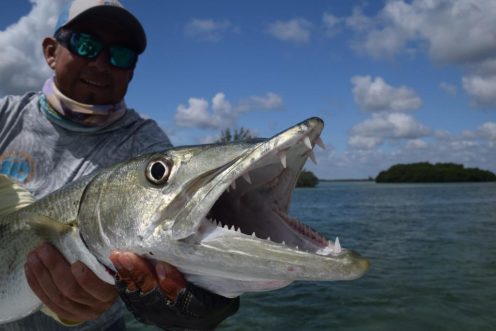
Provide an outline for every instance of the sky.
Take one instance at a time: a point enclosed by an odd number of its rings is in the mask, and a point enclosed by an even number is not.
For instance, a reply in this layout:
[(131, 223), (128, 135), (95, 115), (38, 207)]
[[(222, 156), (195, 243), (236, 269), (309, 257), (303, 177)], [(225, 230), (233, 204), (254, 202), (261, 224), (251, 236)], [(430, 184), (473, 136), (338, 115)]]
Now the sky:
[[(358, 179), (371, 177), (397, 163), (426, 162), (453, 162), (496, 172), (496, 0), (345, 1), (335, 0), (289, 1), (281, 0), (221, 1), (121, 0), (122, 4), (139, 18), (147, 32), (148, 48), (140, 57), (125, 102), (145, 117), (155, 119), (169, 136), (174, 145), (209, 143), (217, 139), (223, 129), (246, 128), (259, 137), (269, 137), (309, 117), (318, 116), (324, 120), (325, 127), (321, 137), (327, 149), (315, 148), (317, 164), (309, 162), (305, 167), (322, 179)], [(43, 83), (52, 74), (42, 57), (41, 40), (51, 34), (64, 0), (3, 1), (0, 17), (0, 96), (40, 90)]]

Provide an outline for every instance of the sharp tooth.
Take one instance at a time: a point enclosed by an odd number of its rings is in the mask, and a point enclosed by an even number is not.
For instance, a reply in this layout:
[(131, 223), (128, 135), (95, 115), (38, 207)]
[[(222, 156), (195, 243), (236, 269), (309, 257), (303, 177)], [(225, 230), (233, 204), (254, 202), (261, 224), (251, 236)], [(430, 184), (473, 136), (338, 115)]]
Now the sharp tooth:
[(308, 136), (305, 136), (304, 139), (304, 143), (310, 150), (313, 149), (310, 139)]
[(236, 184), (235, 180), (231, 183), (230, 187), (234, 190), (236, 189)]
[(266, 238), (268, 239), (266, 240), (271, 241), (270, 237), (270, 236)]
[(236, 231), (236, 232), (241, 233), (241, 231), (239, 227)]
[(282, 242), (282, 245), (286, 245), (284, 239)]
[(299, 246), (296, 246), (296, 250), (299, 250)]
[(309, 157), (316, 166), (317, 164), (317, 163), (314, 152), (312, 151), (314, 150), (310, 150), (308, 154)]
[(339, 240), (339, 239), (337, 236), (334, 244), (334, 250), (336, 253), (340, 253), (341, 251), (341, 246)]
[(326, 147), (324, 143), (321, 139), (322, 138), (318, 137), (315, 140), (315, 144), (316, 144), (323, 149), (326, 149)]
[(253, 232), (251, 236), (254, 238), (256, 238), (255, 232)]
[(229, 192), (230, 191), (230, 187), (228, 186), (226, 190), (226, 192)]
[(282, 151), (279, 154), (280, 161), (284, 169), (287, 165), (286, 160), (286, 152)]
[(251, 180), (250, 175), (249, 177), (249, 173), (246, 173), (241, 176), (250, 184), (252, 183)]

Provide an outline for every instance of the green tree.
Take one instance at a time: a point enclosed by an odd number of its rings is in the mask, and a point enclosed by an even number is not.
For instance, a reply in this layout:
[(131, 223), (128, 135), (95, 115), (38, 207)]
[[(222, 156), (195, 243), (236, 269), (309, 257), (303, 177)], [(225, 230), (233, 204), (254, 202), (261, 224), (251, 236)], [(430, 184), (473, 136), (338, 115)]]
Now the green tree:
[(476, 168), (466, 168), (462, 165), (453, 163), (439, 163), (433, 164), (426, 162), (419, 162), (421, 163), (403, 164), (398, 164), (391, 167), (385, 171), (381, 171), (376, 178), (376, 182), (471, 182), (492, 181), (496, 181), (496, 175), (489, 171)]
[(318, 184), (319, 180), (311, 171), (302, 170), (300, 174), (299, 175), (296, 185), (296, 187), (314, 187)]
[(243, 141), (255, 138), (257, 137), (248, 129), (242, 127), (238, 129), (234, 129), (232, 133), (230, 128), (224, 129), (226, 130), (221, 131), (221, 135), (217, 142), (223, 143), (230, 142), (234, 142)]

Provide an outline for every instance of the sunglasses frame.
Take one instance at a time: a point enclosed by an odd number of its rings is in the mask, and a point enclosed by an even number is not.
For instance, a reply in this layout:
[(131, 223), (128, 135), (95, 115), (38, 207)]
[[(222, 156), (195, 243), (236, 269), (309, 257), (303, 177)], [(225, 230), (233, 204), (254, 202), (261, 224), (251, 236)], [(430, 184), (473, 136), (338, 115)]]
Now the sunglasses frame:
[[(138, 53), (132, 48), (120, 45), (106, 45), (96, 36), (90, 33), (73, 31), (71, 30), (61, 29), (56, 32), (54, 37), (58, 42), (66, 48), (73, 54), (79, 57), (86, 59), (93, 60), (97, 58), (104, 50), (109, 54), (108, 58), (108, 62), (112, 67), (125, 70), (134, 69), (136, 65), (138, 58)], [(73, 45), (72, 39), (76, 36), (74, 35), (83, 35), (92, 38), (103, 46), (101, 48), (94, 56), (83, 55), (78, 52)], [(135, 55), (134, 59), (129, 67), (125, 66), (126, 67), (115, 65), (117, 64), (112, 63), (113, 54), (112, 53), (112, 48), (116, 48), (115, 47), (127, 49)], [(114, 59), (115, 62), (115, 56)]]

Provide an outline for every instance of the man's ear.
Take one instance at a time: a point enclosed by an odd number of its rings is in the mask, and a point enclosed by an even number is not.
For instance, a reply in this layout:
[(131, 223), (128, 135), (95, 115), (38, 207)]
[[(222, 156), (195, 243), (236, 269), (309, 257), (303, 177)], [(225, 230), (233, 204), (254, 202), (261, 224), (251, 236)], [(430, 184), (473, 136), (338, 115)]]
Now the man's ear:
[(53, 70), (55, 69), (56, 61), (57, 55), (56, 57), (56, 52), (59, 45), (57, 41), (53, 38), (49, 37), (47, 37), (42, 41), (43, 52), (46, 62), (51, 69)]

